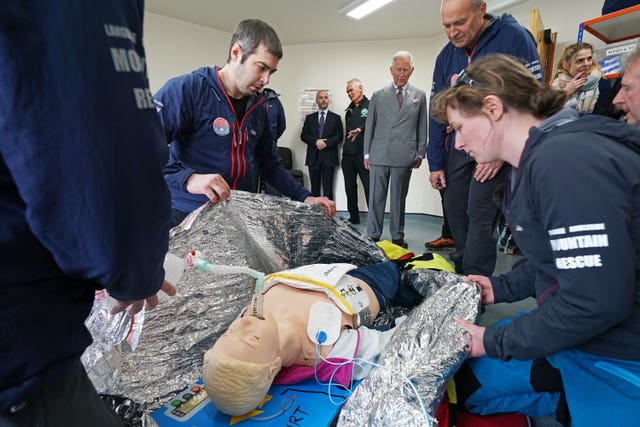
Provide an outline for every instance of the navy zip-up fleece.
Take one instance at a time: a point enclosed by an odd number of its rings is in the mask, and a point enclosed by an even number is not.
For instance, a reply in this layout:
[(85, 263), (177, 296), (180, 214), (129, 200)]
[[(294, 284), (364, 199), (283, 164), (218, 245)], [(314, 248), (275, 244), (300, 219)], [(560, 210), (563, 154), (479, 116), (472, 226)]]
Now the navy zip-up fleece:
[(151, 296), (160, 289), (164, 276), (162, 265), (167, 248), (170, 213), (169, 193), (160, 170), (167, 160), (166, 145), (148, 85), (142, 41), (143, 1), (90, 2), (77, 0), (3, 0), (0, 17), (0, 412), (29, 398), (68, 369), (92, 341), (84, 323), (92, 305), (96, 288), (105, 288), (119, 300), (137, 300)]
[(565, 109), (545, 122), (556, 120), (556, 126), (549, 130), (532, 128), (520, 163), (508, 180), (504, 211), (513, 236), (528, 262), (520, 268), (492, 279), (496, 302), (510, 302), (532, 295), (537, 298), (538, 308), (527, 315), (515, 319), (508, 325), (486, 329), (483, 342), (489, 356), (504, 359), (535, 359), (574, 347), (599, 356), (640, 361), (640, 129), (600, 116), (587, 115), (568, 122), (565, 118), (578, 113)]
[(165, 178), (171, 192), (173, 208), (183, 212), (190, 212), (209, 200), (205, 195), (187, 193), (186, 182), (192, 173), (206, 174), (219, 173), (233, 189), (248, 191), (252, 188), (252, 176), (255, 156), (261, 166), (263, 177), (285, 195), (295, 200), (302, 201), (312, 194), (298, 183), (283, 167), (271, 132), (262, 94), (250, 99), (244, 116), (238, 124), (231, 102), (220, 82), (217, 67), (202, 67), (189, 74), (171, 79), (154, 95), (167, 140), (170, 145), (170, 159), (164, 170)]
[[(457, 48), (449, 42), (438, 55), (434, 70), (431, 94), (431, 99), (439, 92), (451, 86), (453, 76), (458, 74), (463, 70), (474, 60), (487, 54), (500, 53), (511, 55), (521, 60), (538, 80), (543, 81), (540, 62), (533, 36), (510, 15), (506, 14), (499, 17), (487, 14), (486, 17), (490, 19), (490, 23), (481, 35), (475, 47), (471, 53), (466, 53), (464, 49)], [(441, 123), (430, 117), (429, 126), (429, 139), (427, 147), (427, 157), (430, 172), (442, 170), (445, 156), (446, 125)], [(450, 149), (454, 149), (455, 133), (451, 133), (451, 137), (447, 143)]]

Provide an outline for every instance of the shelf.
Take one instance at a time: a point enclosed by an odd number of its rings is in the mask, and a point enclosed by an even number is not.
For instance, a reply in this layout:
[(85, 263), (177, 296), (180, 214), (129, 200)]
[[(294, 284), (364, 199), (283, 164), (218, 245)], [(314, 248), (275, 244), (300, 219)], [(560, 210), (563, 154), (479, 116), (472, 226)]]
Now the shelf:
[(640, 5), (637, 5), (589, 20), (584, 21), (580, 26), (578, 37), (578, 41), (582, 41), (583, 31), (584, 29), (606, 43), (611, 43), (635, 38), (640, 36)]

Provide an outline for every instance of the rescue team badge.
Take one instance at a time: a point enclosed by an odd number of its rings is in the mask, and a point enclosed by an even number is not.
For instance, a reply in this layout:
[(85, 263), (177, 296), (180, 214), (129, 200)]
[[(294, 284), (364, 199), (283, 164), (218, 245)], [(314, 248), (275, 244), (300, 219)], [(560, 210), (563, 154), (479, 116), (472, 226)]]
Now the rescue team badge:
[(215, 133), (219, 136), (224, 136), (228, 135), (230, 131), (230, 127), (229, 123), (226, 119), (219, 117), (213, 121), (213, 129)]

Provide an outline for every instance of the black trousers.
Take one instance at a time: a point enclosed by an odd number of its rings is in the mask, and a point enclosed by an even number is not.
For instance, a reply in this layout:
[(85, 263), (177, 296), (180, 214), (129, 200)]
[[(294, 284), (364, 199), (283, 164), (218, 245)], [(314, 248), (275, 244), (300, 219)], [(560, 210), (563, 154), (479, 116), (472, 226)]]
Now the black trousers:
[[(441, 232), (441, 236), (449, 239), (453, 239), (453, 237), (448, 220), (447, 215), (445, 204), (445, 193), (446, 189), (440, 189), (439, 192), (440, 196), (443, 215), (443, 224)], [(447, 164), (447, 160), (446, 155), (443, 164), (443, 169), (446, 173)]]
[(64, 376), (54, 381), (41, 389), (30, 399), (17, 407), (14, 412), (8, 411), (0, 415), (0, 427), (123, 427), (123, 423), (103, 401), (96, 391), (88, 377), (79, 359), (73, 363)]
[(457, 251), (462, 253), (462, 274), (475, 274), (491, 276), (494, 270), (497, 256), (496, 242), (494, 238), (492, 226), (498, 211), (498, 207), (492, 198), (496, 189), (504, 183), (508, 168), (504, 165), (494, 178), (483, 183), (476, 181), (473, 176), (477, 163), (465, 153), (451, 148), (448, 155), (446, 172), (445, 209), (446, 214), (456, 246)]
[(334, 201), (333, 186), (334, 174), (335, 166), (331, 166), (319, 164), (308, 165), (311, 184), (311, 192), (314, 197), (319, 197), (323, 195), (329, 199)]
[(347, 209), (350, 215), (350, 219), (359, 219), (359, 213), (357, 177), (359, 177), (364, 189), (365, 198), (368, 208), (369, 200), (369, 170), (364, 167), (364, 158), (362, 153), (343, 153), (341, 165), (344, 177), (345, 191), (347, 199)]
[(445, 206), (445, 189), (439, 190), (440, 195), (443, 214), (443, 224), (441, 232), (441, 236), (449, 239), (453, 239), (453, 235), (452, 235), (449, 223)]

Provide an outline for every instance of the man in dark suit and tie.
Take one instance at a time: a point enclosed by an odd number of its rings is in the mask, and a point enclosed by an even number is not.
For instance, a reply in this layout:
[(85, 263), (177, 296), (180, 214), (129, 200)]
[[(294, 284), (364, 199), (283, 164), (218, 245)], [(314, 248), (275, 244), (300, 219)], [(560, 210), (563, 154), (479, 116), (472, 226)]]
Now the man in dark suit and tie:
[(301, 134), (301, 140), (307, 145), (306, 164), (309, 170), (312, 194), (319, 196), (322, 188), (323, 195), (333, 201), (333, 185), (334, 169), (339, 163), (337, 146), (343, 141), (343, 126), (340, 116), (328, 110), (329, 100), (328, 90), (318, 90), (316, 94), (316, 102), (318, 106), (318, 111), (307, 116), (305, 120)]
[(370, 171), (370, 185), (367, 233), (374, 240), (379, 240), (382, 232), (387, 192), (390, 187), (390, 230), (392, 242), (406, 248), (407, 244), (404, 238), (405, 206), (412, 170), (420, 166), (426, 152), (427, 136), (427, 115), (426, 92), (407, 84), (414, 69), (412, 54), (406, 51), (400, 51), (393, 56), (390, 71), (393, 79), (393, 83), (373, 93), (370, 102), (364, 137), (364, 164)]

